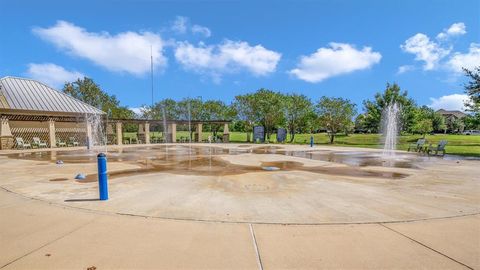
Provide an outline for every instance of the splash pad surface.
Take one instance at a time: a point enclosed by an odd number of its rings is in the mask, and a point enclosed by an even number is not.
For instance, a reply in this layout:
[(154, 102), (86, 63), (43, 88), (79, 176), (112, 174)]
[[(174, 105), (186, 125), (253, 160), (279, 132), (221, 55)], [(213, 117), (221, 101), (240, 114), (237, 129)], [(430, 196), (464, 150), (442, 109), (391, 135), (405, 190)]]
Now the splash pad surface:
[[(3, 188), (26, 196), (72, 207), (104, 212), (172, 219), (225, 222), (300, 224), (350, 223), (391, 222), (457, 216), (479, 212), (480, 201), (478, 197), (479, 185), (476, 175), (477, 161), (433, 158), (399, 152), (394, 159), (382, 158), (381, 152), (376, 150), (330, 147), (283, 146), (183, 144), (168, 144), (137, 147), (112, 147), (108, 153), (110, 201), (100, 202), (95, 200), (98, 196), (96, 177), (95, 152), (83, 150), (20, 153), (1, 156), (2, 160), (1, 166), (6, 178), (1, 184)], [(88, 175), (85, 180), (75, 180), (74, 176), (80, 172)], [(63, 160), (65, 164), (57, 165), (56, 160)]]

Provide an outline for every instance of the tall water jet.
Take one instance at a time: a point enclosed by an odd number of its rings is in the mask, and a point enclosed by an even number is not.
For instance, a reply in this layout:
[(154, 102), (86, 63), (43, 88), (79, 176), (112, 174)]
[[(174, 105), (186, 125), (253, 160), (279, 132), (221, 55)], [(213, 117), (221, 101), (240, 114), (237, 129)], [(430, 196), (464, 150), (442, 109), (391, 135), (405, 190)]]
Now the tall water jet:
[[(96, 146), (100, 148), (104, 147), (103, 151), (106, 151), (107, 142), (106, 141), (106, 133), (105, 126), (103, 122), (103, 115), (99, 114), (86, 114), (85, 118), (87, 126), (87, 149), (94, 149)], [(102, 150), (98, 149), (96, 150)]]
[(162, 110), (163, 126), (163, 136), (165, 144), (165, 160), (168, 161), (168, 148), (167, 143), (172, 141), (169, 138), (167, 124), (166, 113), (165, 106), (166, 105), (162, 106)]
[(396, 148), (398, 132), (399, 132), (400, 118), (399, 119), (400, 113), (400, 108), (396, 102), (393, 102), (383, 109), (382, 114), (382, 130), (384, 142), (383, 156), (394, 156)]
[(189, 102), (191, 102), (189, 99), (187, 106), (188, 118), (188, 122), (189, 138), (189, 142), (190, 144), (192, 140), (192, 136), (191, 121), (191, 103)]
[(165, 142), (170, 142), (167, 137), (168, 137), (167, 132), (168, 132), (167, 128), (167, 124), (166, 113), (165, 106), (162, 106), (162, 112), (163, 128), (163, 136), (165, 140)]
[(187, 108), (188, 112), (188, 121), (189, 139), (189, 171), (191, 167), (192, 156), (191, 158), (191, 150), (192, 152), (191, 146), (192, 138), (191, 133), (192, 135), (191, 124), (191, 102), (189, 99)]

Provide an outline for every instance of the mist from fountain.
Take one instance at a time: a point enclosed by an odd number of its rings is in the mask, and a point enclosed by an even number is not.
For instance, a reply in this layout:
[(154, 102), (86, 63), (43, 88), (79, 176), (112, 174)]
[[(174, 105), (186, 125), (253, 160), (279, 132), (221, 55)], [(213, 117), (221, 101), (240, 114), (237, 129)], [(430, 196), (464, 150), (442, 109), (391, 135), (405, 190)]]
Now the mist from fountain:
[(187, 108), (188, 112), (188, 122), (189, 138), (189, 143), (193, 142), (192, 141), (192, 137), (191, 124), (191, 104), (189, 100)]
[(99, 114), (87, 114), (85, 117), (87, 124), (91, 129), (90, 134), (90, 138), (87, 137), (87, 149), (94, 150), (98, 152), (102, 151), (106, 152), (107, 148), (106, 131), (105, 125), (103, 121), (103, 115)]
[(398, 138), (397, 138), (399, 130), (400, 120), (400, 106), (395, 102), (391, 102), (382, 112), (382, 130), (384, 143), (383, 156), (386, 157), (391, 157), (395, 156), (395, 152)]
[(191, 128), (191, 105), (190, 100), (189, 100), (187, 108), (188, 112), (188, 121), (189, 139), (189, 170), (191, 167), (191, 159), (192, 161), (191, 152), (192, 151), (191, 146), (192, 138), (191, 133), (192, 135)]
[(168, 147), (167, 143), (170, 142), (171, 142), (169, 138), (167, 124), (166, 113), (165, 106), (162, 106), (162, 110), (163, 126), (163, 134), (165, 145), (165, 159), (168, 160)]

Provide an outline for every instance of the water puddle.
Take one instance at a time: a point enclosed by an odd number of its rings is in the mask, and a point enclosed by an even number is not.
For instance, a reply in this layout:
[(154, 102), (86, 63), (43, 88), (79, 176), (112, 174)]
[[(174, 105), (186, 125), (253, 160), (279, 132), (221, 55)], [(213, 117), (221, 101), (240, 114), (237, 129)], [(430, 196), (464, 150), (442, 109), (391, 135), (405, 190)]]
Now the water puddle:
[[(160, 146), (127, 148), (108, 152), (108, 160), (114, 162), (123, 162), (137, 165), (141, 168), (117, 171), (109, 173), (109, 178), (116, 178), (136, 175), (162, 172), (181, 175), (194, 175), (211, 176), (234, 175), (255, 172), (262, 172), (266, 173), (282, 171), (302, 171), (330, 175), (383, 178), (390, 179), (399, 179), (408, 176), (407, 174), (393, 172), (377, 171), (360, 167), (375, 166), (402, 168), (417, 168), (414, 158), (400, 159), (387, 163), (378, 156), (367, 152), (342, 152), (320, 151), (285, 151), (282, 147), (276, 146), (246, 147), (231, 149), (216, 147), (173, 145), (158, 145)], [(231, 163), (220, 158), (219, 155), (237, 155), (242, 153), (263, 154), (276, 154), (344, 164), (348, 166), (304, 166), (302, 162), (288, 161), (262, 162), (260, 166), (250, 166)], [(65, 164), (88, 163), (96, 162), (96, 153), (85, 150), (78, 151), (57, 151), (15, 154), (7, 155), (11, 158), (47, 161), (55, 162), (61, 159)], [(96, 182), (97, 174), (91, 174), (82, 180), (75, 180), (81, 183)], [(67, 181), (67, 178), (54, 178), (49, 181)]]

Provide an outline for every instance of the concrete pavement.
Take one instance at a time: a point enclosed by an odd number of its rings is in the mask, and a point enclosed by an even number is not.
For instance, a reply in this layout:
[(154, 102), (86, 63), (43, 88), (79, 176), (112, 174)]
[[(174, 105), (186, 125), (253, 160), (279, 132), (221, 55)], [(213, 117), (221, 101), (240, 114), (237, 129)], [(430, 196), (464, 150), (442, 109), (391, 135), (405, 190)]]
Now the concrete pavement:
[(100, 269), (388, 269), (480, 269), (480, 215), (412, 222), (338, 225), (285, 225), (178, 221), (120, 215), (75, 209), (13, 194), (2, 189), (0, 193), (0, 269), (87, 269), (91, 266)]
[[(416, 154), (399, 154), (400, 166), (381, 166), (380, 160), (371, 157), (366, 153), (376, 153), (372, 149), (363, 150), (357, 161), (377, 161), (367, 166), (351, 166), (342, 163), (291, 156), (287, 154), (267, 153), (268, 149), (264, 147), (257, 153), (255, 145), (223, 145), (212, 147), (221, 154), (209, 155), (209, 146), (166, 145), (141, 147), (109, 150), (109, 184), (110, 200), (104, 203), (93, 200), (99, 196), (96, 177), (95, 153), (75, 150), (67, 152), (63, 150), (49, 153), (24, 153), (20, 156), (10, 157), (0, 155), (1, 187), (26, 196), (68, 206), (105, 212), (162, 218), (220, 222), (268, 223), (289, 224), (362, 223), (402, 221), (435, 218), (480, 213), (480, 183), (478, 179), (478, 161), (458, 161), (424, 157), (420, 161)], [(297, 153), (310, 151), (308, 147), (292, 145), (273, 146)], [(324, 147), (311, 154), (325, 155), (339, 149)], [(73, 176), (83, 172), (93, 181), (76, 181)], [(360, 151), (340, 149), (346, 153), (335, 157), (352, 157)], [(385, 172), (403, 174), (407, 177), (397, 179), (384, 176)], [(272, 171), (263, 170), (263, 166), (272, 166), (279, 169)], [(61, 165), (54, 164), (57, 159), (66, 161)], [(231, 149), (235, 152), (227, 154), (222, 151)], [(199, 153), (189, 154), (190, 149)]]

